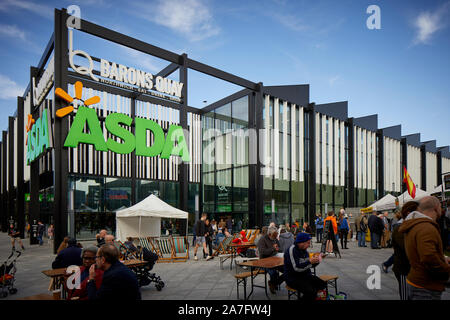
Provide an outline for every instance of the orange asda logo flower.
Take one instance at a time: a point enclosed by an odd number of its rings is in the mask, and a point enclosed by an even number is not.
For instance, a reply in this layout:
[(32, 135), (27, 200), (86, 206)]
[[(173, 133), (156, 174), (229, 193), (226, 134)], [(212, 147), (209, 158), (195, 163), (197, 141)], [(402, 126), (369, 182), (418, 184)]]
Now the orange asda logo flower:
[[(26, 127), (26, 131), (27, 133), (29, 132), (31, 131), (32, 127), (35, 123), (35, 118), (34, 120), (31, 114), (30, 115), (29, 113)], [(27, 134), (26, 141), (26, 146), (28, 143), (28, 134)]]
[[(55, 88), (55, 94), (69, 103), (72, 103), (75, 99), (81, 101), (83, 105), (88, 106), (95, 104), (100, 102), (100, 96), (94, 96), (90, 98), (85, 101), (81, 99), (82, 95), (83, 84), (78, 80), (75, 84), (75, 97), (71, 97), (67, 92), (60, 88)], [(62, 118), (74, 111), (75, 107), (71, 105), (66, 107), (61, 108), (56, 111), (56, 117)]]

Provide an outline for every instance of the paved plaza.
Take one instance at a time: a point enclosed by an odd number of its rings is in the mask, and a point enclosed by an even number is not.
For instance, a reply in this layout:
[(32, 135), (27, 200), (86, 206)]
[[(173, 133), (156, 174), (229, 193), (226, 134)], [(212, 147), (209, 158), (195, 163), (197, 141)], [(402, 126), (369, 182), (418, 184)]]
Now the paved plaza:
[[(191, 258), (187, 262), (167, 263), (157, 263), (152, 270), (163, 279), (165, 286), (161, 291), (157, 291), (153, 284), (141, 288), (142, 298), (148, 300), (236, 300), (236, 282), (233, 275), (236, 271), (235, 266), (231, 271), (229, 260), (224, 263), (224, 270), (220, 269), (218, 257), (208, 261), (201, 259), (197, 261), (193, 260), (193, 248), (190, 248)], [(316, 268), (318, 276), (326, 274), (339, 276), (338, 283), (338, 290), (346, 293), (349, 300), (399, 300), (397, 282), (392, 270), (387, 274), (381, 271), (381, 288), (370, 290), (367, 286), (367, 280), (370, 274), (366, 273), (368, 267), (372, 265), (378, 266), (393, 253), (392, 249), (373, 250), (369, 248), (359, 248), (354, 240), (348, 244), (349, 250), (341, 250), (342, 259), (332, 257), (328, 257)], [(18, 261), (17, 266), (16, 280), (17, 294), (7, 296), (6, 300), (15, 299), (41, 293), (48, 293), (49, 279), (41, 271), (51, 269), (51, 264), (55, 257), (48, 244), (41, 246), (36, 245), (30, 246), (29, 239), (24, 239), (25, 251)], [(4, 233), (0, 233), (0, 258), (2, 263), (10, 253), (10, 238)], [(269, 293), (270, 298), (276, 300), (287, 300), (287, 291), (283, 282), (280, 290), (274, 295)], [(263, 289), (256, 287), (251, 300), (267, 299)], [(448, 290), (442, 295), (443, 300), (450, 300), (450, 291)], [(319, 244), (313, 243), (313, 247), (309, 252), (316, 252), (320, 249)], [(256, 277), (256, 284), (263, 284), (264, 275)], [(82, 242), (84, 247), (95, 242)], [(240, 289), (241, 299), (244, 292)], [(329, 291), (334, 294), (334, 288)]]

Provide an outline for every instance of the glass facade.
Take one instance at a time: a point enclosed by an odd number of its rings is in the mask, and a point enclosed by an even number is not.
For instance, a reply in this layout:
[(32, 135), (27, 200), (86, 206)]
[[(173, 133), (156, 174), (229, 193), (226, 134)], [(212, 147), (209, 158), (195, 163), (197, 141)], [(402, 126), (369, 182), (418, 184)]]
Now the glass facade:
[(249, 191), (249, 139), (248, 134), (249, 112), (249, 96), (245, 96), (219, 107), (202, 116), (202, 130), (203, 160), (202, 165), (203, 195), (203, 211), (209, 214), (213, 218), (217, 220), (231, 216), (234, 221), (234, 227), (238, 230), (249, 227), (249, 207), (248, 203)]

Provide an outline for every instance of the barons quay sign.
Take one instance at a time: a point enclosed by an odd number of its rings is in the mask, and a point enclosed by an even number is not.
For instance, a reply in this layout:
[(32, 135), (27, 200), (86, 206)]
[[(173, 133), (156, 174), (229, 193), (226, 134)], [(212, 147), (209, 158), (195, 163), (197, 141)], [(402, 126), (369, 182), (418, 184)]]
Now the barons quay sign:
[[(121, 154), (129, 154), (135, 150), (137, 156), (142, 156), (151, 157), (159, 155), (164, 159), (168, 159), (171, 155), (180, 156), (183, 161), (187, 162), (191, 161), (189, 152), (182, 127), (178, 125), (170, 125), (166, 138), (162, 128), (154, 121), (147, 119), (135, 118), (135, 135), (125, 127), (131, 127), (133, 120), (131, 117), (121, 113), (112, 113), (107, 116), (105, 120), (106, 129), (113, 135), (120, 138), (121, 142), (109, 138), (105, 141), (104, 135), (95, 109), (84, 106), (91, 104), (90, 100), (99, 102), (100, 98), (95, 96), (83, 102), (83, 106), (79, 107), (64, 143), (65, 147), (76, 148), (79, 143), (92, 144), (97, 151), (110, 151)], [(69, 102), (73, 102), (74, 98), (70, 97), (62, 88), (57, 88), (54, 93)], [(63, 107), (56, 112), (57, 117), (63, 117), (74, 110), (73, 106)], [(75, 82), (76, 99), (81, 100), (82, 82)], [(147, 131), (153, 132), (154, 140), (152, 146), (147, 144)]]
[(52, 147), (51, 142), (49, 129), (51, 128), (49, 121), (50, 119), (48, 115), (48, 109), (44, 109), (41, 117), (36, 120), (34, 124), (29, 123), (27, 130), (28, 131), (27, 138), (27, 150), (26, 161), (27, 165), (28, 165), (46, 151), (47, 148)]

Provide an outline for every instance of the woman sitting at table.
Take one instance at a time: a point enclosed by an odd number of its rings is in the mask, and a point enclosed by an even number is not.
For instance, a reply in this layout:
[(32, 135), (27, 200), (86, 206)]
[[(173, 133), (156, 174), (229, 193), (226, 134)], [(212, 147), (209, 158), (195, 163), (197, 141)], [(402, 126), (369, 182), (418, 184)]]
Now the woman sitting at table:
[[(94, 246), (91, 246), (84, 249), (82, 253), (82, 258), (83, 264), (80, 268), (80, 289), (73, 288), (72, 290), (68, 289), (68, 301), (76, 297), (80, 300), (88, 300), (88, 295), (87, 288), (86, 288), (89, 277), (89, 269), (93, 263), (94, 265), (95, 263), (98, 248)], [(97, 289), (99, 289), (102, 283), (103, 271), (97, 268), (96, 273), (95, 281)]]
[[(248, 240), (246, 237), (246, 233), (245, 231), (241, 231), (238, 235), (238, 237), (232, 240), (232, 243), (237, 244), (243, 244), (248, 242)], [(248, 248), (237, 248), (236, 253), (241, 256), (245, 256), (245, 254)]]

